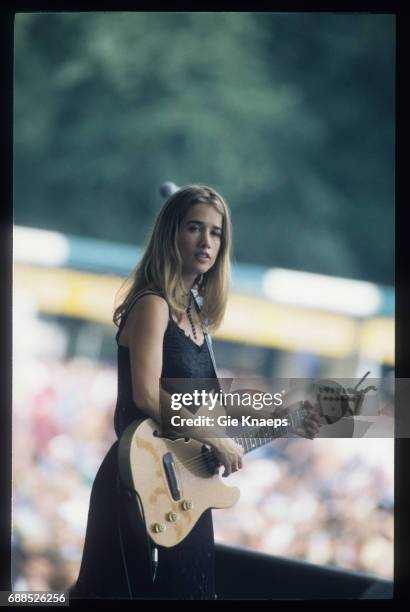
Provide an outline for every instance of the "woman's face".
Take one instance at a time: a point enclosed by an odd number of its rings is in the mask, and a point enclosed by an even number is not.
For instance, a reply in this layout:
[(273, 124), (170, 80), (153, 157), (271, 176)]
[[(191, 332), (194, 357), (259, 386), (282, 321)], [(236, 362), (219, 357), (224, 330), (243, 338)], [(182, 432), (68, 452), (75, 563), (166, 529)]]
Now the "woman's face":
[(199, 203), (191, 207), (186, 214), (180, 226), (178, 234), (178, 245), (183, 262), (183, 275), (193, 282), (198, 275), (206, 273), (215, 263), (221, 246), (222, 226), (222, 215), (211, 205), (203, 203)]

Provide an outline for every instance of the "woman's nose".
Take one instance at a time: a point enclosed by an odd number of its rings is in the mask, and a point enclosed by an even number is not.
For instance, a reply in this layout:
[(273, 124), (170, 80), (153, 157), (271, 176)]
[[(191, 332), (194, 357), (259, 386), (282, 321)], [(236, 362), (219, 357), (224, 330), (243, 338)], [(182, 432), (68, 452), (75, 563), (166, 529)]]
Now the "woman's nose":
[(210, 246), (210, 236), (209, 232), (205, 231), (206, 232), (202, 232), (201, 237), (201, 245), (206, 246)]

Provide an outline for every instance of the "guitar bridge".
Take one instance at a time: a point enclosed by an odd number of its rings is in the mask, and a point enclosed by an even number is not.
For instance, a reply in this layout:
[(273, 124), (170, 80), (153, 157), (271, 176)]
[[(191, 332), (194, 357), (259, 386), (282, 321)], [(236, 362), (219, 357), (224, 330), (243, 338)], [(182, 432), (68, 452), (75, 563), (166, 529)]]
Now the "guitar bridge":
[(163, 457), (163, 462), (164, 468), (166, 475), (169, 489), (171, 493), (172, 497), (174, 501), (179, 501), (181, 498), (181, 493), (177, 476), (173, 459), (172, 453), (168, 452)]

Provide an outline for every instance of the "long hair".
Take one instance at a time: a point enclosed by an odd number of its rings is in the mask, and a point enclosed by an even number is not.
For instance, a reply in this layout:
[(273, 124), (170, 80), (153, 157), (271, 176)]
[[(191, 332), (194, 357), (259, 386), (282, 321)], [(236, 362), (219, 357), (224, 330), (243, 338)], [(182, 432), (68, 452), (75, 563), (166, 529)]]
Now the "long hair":
[(188, 289), (182, 283), (182, 267), (183, 263), (178, 246), (178, 232), (182, 222), (189, 209), (196, 204), (205, 203), (214, 207), (222, 216), (222, 231), (220, 248), (214, 265), (202, 277), (197, 285), (199, 293), (203, 298), (203, 304), (200, 315), (202, 321), (207, 320), (210, 331), (215, 330), (221, 323), (225, 312), (228, 295), (230, 278), (230, 260), (232, 240), (232, 227), (228, 205), (220, 194), (214, 189), (208, 186), (195, 184), (182, 187), (167, 199), (158, 215), (144, 254), (126, 283), (132, 282), (120, 304), (114, 310), (113, 321), (118, 326), (136, 294), (148, 287), (162, 294), (176, 314), (181, 316), (186, 308), (176, 298)]

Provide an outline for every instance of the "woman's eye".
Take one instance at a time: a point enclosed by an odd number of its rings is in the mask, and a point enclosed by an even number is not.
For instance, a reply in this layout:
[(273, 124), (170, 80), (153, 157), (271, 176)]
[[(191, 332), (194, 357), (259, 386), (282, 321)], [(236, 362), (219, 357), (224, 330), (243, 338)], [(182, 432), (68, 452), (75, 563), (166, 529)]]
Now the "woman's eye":
[[(195, 226), (188, 226), (188, 231), (192, 233), (195, 232), (201, 231), (199, 226)], [(212, 231), (211, 234), (216, 237), (221, 238), (221, 233), (217, 231)]]

